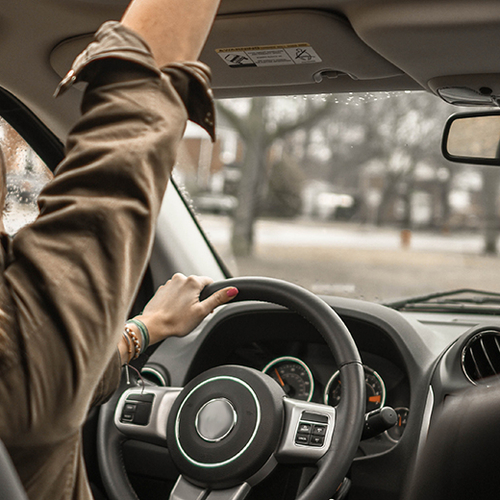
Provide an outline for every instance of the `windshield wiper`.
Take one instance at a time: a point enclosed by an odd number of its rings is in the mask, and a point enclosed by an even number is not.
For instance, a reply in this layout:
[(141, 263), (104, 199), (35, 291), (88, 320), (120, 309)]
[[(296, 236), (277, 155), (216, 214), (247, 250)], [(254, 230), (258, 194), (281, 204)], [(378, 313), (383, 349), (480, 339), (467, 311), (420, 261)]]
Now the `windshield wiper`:
[(444, 292), (438, 292), (383, 304), (398, 310), (409, 310), (450, 311), (457, 311), (475, 313), (489, 312), (500, 313), (500, 293), (486, 291), (473, 289), (458, 289)]

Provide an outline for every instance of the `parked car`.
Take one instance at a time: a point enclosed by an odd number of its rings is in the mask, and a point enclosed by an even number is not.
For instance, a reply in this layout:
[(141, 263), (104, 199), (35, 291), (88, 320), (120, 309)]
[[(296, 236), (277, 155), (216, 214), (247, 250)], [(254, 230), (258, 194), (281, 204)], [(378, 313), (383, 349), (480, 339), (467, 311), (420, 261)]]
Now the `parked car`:
[(195, 210), (203, 212), (218, 214), (231, 214), (234, 210), (238, 200), (233, 196), (215, 193), (201, 193), (194, 197), (193, 200)]
[[(220, 309), (186, 338), (169, 338), (139, 361), (144, 380), (122, 388), (106, 405), (91, 412), (84, 434), (88, 473), (97, 500), (207, 499), (396, 500), (404, 494), (435, 418), (453, 393), (487, 383), (500, 373), (499, 265), (498, 144), (497, 124), (481, 115), (498, 107), (500, 92), (500, 3), (489, 0), (306, 0), (224, 0), (201, 58), (212, 67), (214, 94), (219, 101), (220, 149), (212, 154), (214, 163), (233, 162), (243, 166), (232, 189), (239, 198), (211, 199), (205, 209), (216, 213), (193, 215), (186, 190), (201, 179), (169, 184), (158, 223), (156, 243), (133, 310), (139, 312), (156, 288), (176, 272), (207, 275), (224, 284), (229, 279), (241, 290), (237, 301)], [(78, 115), (82, 89), (74, 88), (57, 101), (50, 98), (58, 81), (104, 20), (121, 17), (126, 0), (15, 0), (3, 4), (0, 55), (0, 115), (21, 135), (52, 172), (62, 158), (65, 137)], [(270, 178), (277, 197), (297, 194), (310, 179), (334, 185), (339, 193), (356, 193), (356, 210), (348, 220), (318, 220), (303, 212), (291, 219), (258, 218), (259, 200), (267, 198)], [(473, 107), (481, 126), (470, 133), (457, 126), (448, 127), (441, 157), (440, 140), (447, 117), (463, 106)], [(353, 201), (330, 196), (316, 201), (333, 211)], [(198, 416), (208, 410), (215, 426), (201, 429)], [(137, 422), (131, 408), (145, 417)], [(471, 123), (470, 117), (452, 123)]]

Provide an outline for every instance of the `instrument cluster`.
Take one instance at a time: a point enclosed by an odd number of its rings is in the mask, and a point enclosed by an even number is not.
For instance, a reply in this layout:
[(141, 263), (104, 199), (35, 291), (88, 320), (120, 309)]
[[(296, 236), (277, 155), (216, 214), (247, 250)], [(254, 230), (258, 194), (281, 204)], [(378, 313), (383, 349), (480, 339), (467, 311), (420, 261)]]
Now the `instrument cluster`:
[[(274, 359), (265, 366), (262, 371), (272, 377), (282, 388), (289, 397), (305, 401), (311, 401), (317, 390), (315, 379), (311, 370), (303, 360), (293, 356), (283, 356)], [(365, 375), (366, 393), (366, 414), (373, 412), (385, 406), (387, 392), (385, 383), (379, 373), (367, 365), (363, 365)], [(320, 386), (321, 400), (317, 393), (314, 399), (334, 407), (338, 405), (341, 399), (342, 389), (342, 382), (338, 369), (330, 377), (327, 382)], [(409, 413), (408, 408), (404, 407), (395, 408), (398, 419), (396, 425), (387, 432), (387, 437), (396, 443), (402, 435)]]

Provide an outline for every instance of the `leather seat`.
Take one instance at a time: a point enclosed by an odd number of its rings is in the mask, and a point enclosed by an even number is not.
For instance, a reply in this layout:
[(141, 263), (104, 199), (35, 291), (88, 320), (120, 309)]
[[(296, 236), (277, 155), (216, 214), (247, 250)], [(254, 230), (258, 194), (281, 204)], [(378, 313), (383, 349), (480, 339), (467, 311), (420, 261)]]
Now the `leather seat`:
[(477, 500), (498, 499), (500, 490), (500, 384), (496, 383), (490, 387), (475, 387), (461, 393), (446, 397), (442, 410), (433, 420), (426, 444), (416, 463), (415, 471), (405, 500)]

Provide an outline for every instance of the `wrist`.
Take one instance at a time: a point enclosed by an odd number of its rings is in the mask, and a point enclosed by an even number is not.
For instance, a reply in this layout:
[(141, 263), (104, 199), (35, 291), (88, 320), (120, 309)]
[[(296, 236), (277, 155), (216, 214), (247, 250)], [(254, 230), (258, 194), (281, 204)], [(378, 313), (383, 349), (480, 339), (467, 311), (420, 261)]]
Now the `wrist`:
[(122, 334), (118, 343), (118, 349), (121, 361), (122, 366), (126, 364), (128, 364), (131, 359), (131, 352), (130, 341)]
[(149, 341), (150, 345), (156, 344), (158, 342), (169, 336), (173, 335), (168, 329), (165, 321), (158, 318), (153, 314), (139, 315), (133, 318), (143, 323), (147, 329), (149, 333)]
[(145, 325), (140, 321), (134, 318), (127, 321), (124, 327), (121, 338), (118, 344), (118, 348), (123, 366), (131, 361), (135, 359), (149, 347), (149, 334)]

